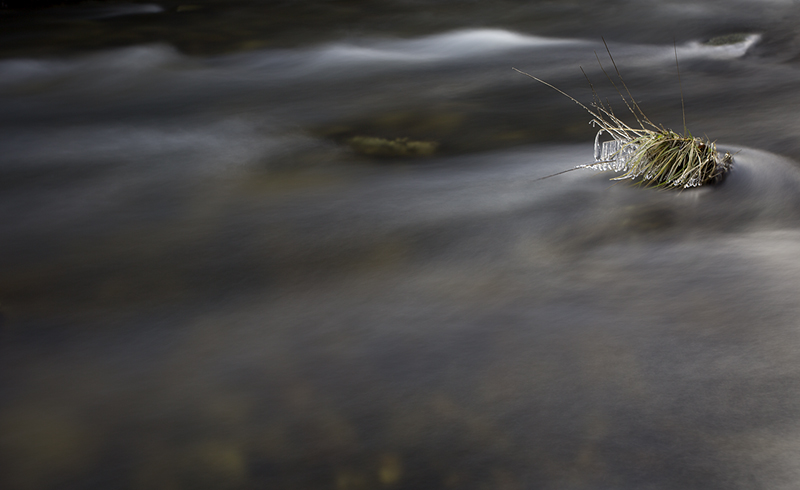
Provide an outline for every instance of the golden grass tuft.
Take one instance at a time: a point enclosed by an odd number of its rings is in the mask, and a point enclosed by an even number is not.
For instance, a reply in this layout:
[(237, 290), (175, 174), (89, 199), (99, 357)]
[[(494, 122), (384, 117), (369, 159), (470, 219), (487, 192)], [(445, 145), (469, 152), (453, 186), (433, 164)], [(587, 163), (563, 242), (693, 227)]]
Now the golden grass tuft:
[[(734, 159), (730, 153), (719, 154), (714, 142), (692, 136), (686, 129), (684, 114), (684, 135), (679, 134), (669, 129), (653, 124), (640, 108), (628, 89), (606, 44), (606, 49), (627, 96), (620, 90), (602, 66), (598, 57), (600, 67), (617, 90), (623, 101), (638, 123), (638, 127), (632, 127), (616, 116), (608, 105), (603, 104), (593, 86), (589, 81), (594, 97), (591, 109), (573, 97), (547, 82), (518, 69), (513, 69), (559, 92), (586, 110), (592, 117), (590, 123), (599, 128), (595, 142), (595, 163), (580, 166), (544, 178), (582, 168), (623, 173), (611, 180), (635, 179), (642, 186), (664, 188), (689, 188), (719, 182), (732, 167)], [(599, 141), (604, 132), (613, 139), (605, 142)]]
[(684, 136), (667, 129), (659, 131), (647, 131), (626, 141), (619, 150), (611, 154), (609, 158), (586, 167), (606, 170), (609, 160), (614, 161), (623, 174), (611, 180), (638, 179), (640, 184), (652, 187), (675, 187), (688, 188), (719, 182), (732, 165), (732, 156), (728, 153), (720, 155), (714, 143), (690, 135)]

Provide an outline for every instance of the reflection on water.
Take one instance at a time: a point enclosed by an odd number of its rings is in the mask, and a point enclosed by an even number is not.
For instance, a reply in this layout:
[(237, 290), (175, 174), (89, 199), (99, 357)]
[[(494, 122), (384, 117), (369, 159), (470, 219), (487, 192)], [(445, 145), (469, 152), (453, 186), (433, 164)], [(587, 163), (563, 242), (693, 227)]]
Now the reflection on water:
[[(607, 180), (611, 175), (578, 170), (540, 182), (541, 177), (591, 161), (594, 131), (578, 106), (509, 69), (525, 69), (588, 101), (592, 97), (577, 67), (582, 66), (603, 97), (615, 98), (593, 53), (605, 51), (592, 29), (638, 24), (629, 2), (611, 3), (596, 11), (581, 2), (508, 4), (512, 12), (545, 19), (512, 30), (502, 22), (474, 29), (479, 6), (380, 4), (403, 20), (398, 26), (340, 32), (351, 20), (385, 18), (355, 3), (332, 2), (324, 8), (339, 13), (317, 43), (286, 27), (273, 47), (213, 56), (188, 56), (184, 45), (140, 44), (64, 57), (16, 56), (0, 61), (0, 417), (0, 487), (15, 489), (477, 488), (536, 489), (794, 488), (797, 473), (800, 366), (797, 362), (800, 234), (800, 147), (795, 133), (796, 67), (762, 54), (793, 6), (747, 2), (703, 25), (676, 23), (687, 8), (701, 21), (720, 11), (716, 2), (662, 2), (641, 19), (662, 16), (676, 33), (689, 126), (736, 154), (734, 170), (719, 187), (663, 193)], [(671, 38), (642, 44), (639, 30), (609, 43), (626, 81), (651, 119), (677, 129), (682, 125)], [(228, 12), (227, 30), (264, 9), (297, 13), (296, 7), (208, 2), (191, 9), (159, 4), (164, 39), (193, 35), (171, 23), (179, 13)], [(49, 10), (26, 20), (42, 27), (56, 17), (70, 26), (53, 30), (54, 40), (75, 26)], [(144, 24), (120, 13), (117, 28), (129, 34)], [(579, 38), (576, 11), (597, 17)], [(734, 32), (755, 35), (730, 37), (733, 44), (705, 43), (711, 36)], [(446, 12), (441, 22), (419, 20)]]

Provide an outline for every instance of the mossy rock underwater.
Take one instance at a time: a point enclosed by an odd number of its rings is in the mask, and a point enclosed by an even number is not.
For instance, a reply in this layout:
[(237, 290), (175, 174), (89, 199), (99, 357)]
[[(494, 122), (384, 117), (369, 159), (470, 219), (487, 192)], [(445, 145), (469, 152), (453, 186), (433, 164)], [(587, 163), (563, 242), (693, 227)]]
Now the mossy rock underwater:
[(711, 46), (722, 46), (736, 44), (745, 42), (753, 34), (745, 33), (734, 33), (730, 34), (722, 35), (713, 37), (704, 43)]
[(405, 138), (398, 138), (391, 140), (379, 137), (363, 136), (356, 136), (347, 140), (346, 143), (354, 152), (371, 157), (391, 158), (412, 157), (425, 157), (433, 155), (439, 146), (437, 142), (429, 141), (416, 141)]

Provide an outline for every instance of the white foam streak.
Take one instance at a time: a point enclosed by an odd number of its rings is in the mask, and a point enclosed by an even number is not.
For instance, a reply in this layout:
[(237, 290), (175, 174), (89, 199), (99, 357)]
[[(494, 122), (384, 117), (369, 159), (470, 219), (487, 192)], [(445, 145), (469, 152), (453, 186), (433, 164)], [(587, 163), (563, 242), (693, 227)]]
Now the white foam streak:
[[(440, 61), (449, 59), (487, 55), (522, 48), (542, 48), (561, 45), (581, 43), (577, 40), (547, 38), (536, 36), (529, 36), (499, 29), (484, 29), (459, 31), (412, 40), (393, 41), (377, 43), (375, 48), (370, 49), (373, 55), (385, 60)], [(337, 50), (329, 52), (333, 55), (348, 51), (347, 46), (340, 46)], [(349, 49), (357, 51), (357, 46)]]
[(4, 166), (45, 167), (49, 165), (114, 164), (135, 164), (163, 162), (165, 167), (177, 167), (188, 165), (195, 171), (214, 171), (236, 166), (252, 164), (269, 155), (281, 152), (283, 147), (294, 143), (289, 137), (265, 134), (262, 121), (254, 121), (240, 118), (234, 118), (205, 124), (162, 125), (158, 126), (136, 125), (91, 126), (49, 129), (43, 128), (35, 135), (19, 135), (4, 146)]
[(33, 84), (74, 81), (84, 86), (104, 85), (130, 79), (130, 75), (139, 74), (150, 76), (154, 70), (178, 66), (180, 62), (189, 60), (168, 45), (144, 45), (106, 51), (73, 60), (51, 60), (15, 59), (0, 61), (0, 88), (17, 86), (27, 92), (35, 88), (29, 85)]
[(699, 58), (728, 59), (739, 58), (745, 55), (747, 51), (761, 39), (761, 34), (752, 34), (747, 36), (742, 42), (735, 43), (716, 46), (712, 45), (704, 44), (694, 41), (678, 48), (678, 56), (684, 58)]
[(386, 70), (478, 59), (522, 49), (540, 49), (584, 43), (584, 41), (530, 36), (498, 29), (479, 29), (452, 32), (413, 39), (395, 40), (368, 39), (350, 42), (340, 42), (303, 49), (283, 50), (267, 50), (208, 59), (195, 59), (179, 54), (174, 48), (164, 45), (137, 46), (98, 53), (74, 60), (14, 60), (0, 61), (0, 87), (61, 80), (65, 76), (82, 80), (92, 84), (108, 79), (115, 80), (133, 75), (149, 76), (154, 70), (167, 71), (181, 71), (186, 68), (196, 77), (214, 79), (221, 76), (246, 79), (257, 77), (260, 83), (320, 75), (331, 76), (347, 76)]
[(441, 63), (472, 58), (478, 58), (508, 52), (519, 49), (544, 48), (556, 46), (581, 43), (582, 41), (567, 39), (559, 39), (529, 36), (499, 29), (484, 29), (459, 31), (409, 40), (375, 41), (367, 45), (348, 43), (341, 43), (318, 48), (311, 52), (305, 68), (312, 70), (319, 69), (344, 68), (385, 67), (398, 64), (416, 64)]
[(329, 44), (303, 50), (270, 50), (235, 57), (235, 62), (246, 66), (249, 70), (257, 72), (269, 71), (269, 78), (283, 79), (324, 73), (328, 76), (371, 72), (418, 66), (483, 59), (487, 57), (519, 50), (541, 49), (585, 43), (581, 40), (549, 38), (526, 35), (499, 29), (477, 29), (452, 32), (413, 39), (392, 40), (367, 39)]

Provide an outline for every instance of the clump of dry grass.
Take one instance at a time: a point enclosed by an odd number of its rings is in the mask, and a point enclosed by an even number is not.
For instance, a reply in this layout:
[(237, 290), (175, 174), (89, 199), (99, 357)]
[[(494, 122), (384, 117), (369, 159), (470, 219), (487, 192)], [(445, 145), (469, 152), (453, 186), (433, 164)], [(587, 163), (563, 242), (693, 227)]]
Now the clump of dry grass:
[[(667, 129), (638, 131), (644, 134), (624, 137), (618, 136), (610, 142), (596, 143), (600, 154), (596, 163), (581, 167), (624, 172), (611, 180), (638, 179), (644, 186), (659, 187), (675, 187), (688, 188), (718, 182), (732, 166), (732, 156), (726, 152), (723, 156), (718, 152), (714, 143), (691, 135), (683, 136)], [(598, 136), (607, 129), (602, 128)], [(613, 151), (608, 148), (619, 148)]]
[[(636, 120), (639, 127), (632, 127), (616, 116), (609, 105), (603, 104), (590, 81), (594, 100), (591, 109), (573, 97), (547, 82), (520, 70), (513, 69), (559, 92), (586, 110), (592, 117), (591, 124), (600, 128), (595, 139), (595, 162), (554, 174), (545, 178), (581, 168), (623, 172), (611, 180), (638, 179), (639, 184), (650, 187), (671, 188), (688, 188), (719, 182), (731, 168), (733, 163), (732, 155), (726, 152), (722, 155), (718, 152), (714, 143), (708, 140), (694, 137), (686, 129), (684, 114), (684, 135), (679, 134), (669, 129), (653, 124), (641, 109), (626, 86), (606, 44), (609, 56), (627, 96), (620, 91), (606, 72), (608, 78), (617, 90), (626, 106)], [(603, 132), (610, 136), (610, 141), (600, 142)], [(598, 57), (601, 69), (605, 72)]]

